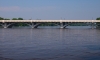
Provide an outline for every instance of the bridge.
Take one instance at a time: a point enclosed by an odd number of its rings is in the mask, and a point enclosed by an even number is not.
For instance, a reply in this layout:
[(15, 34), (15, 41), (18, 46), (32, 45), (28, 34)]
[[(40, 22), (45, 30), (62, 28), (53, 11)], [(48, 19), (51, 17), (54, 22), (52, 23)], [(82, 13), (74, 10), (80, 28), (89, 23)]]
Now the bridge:
[(100, 23), (100, 20), (0, 20), (0, 25), (4, 28), (9, 28), (13, 26), (13, 24), (20, 23), (24, 23), (28, 25), (32, 28), (36, 28), (41, 24), (50, 22), (51, 23), (56, 24), (54, 25), (59, 25), (61, 29), (62, 28), (65, 28), (69, 25), (73, 23), (86, 23), (90, 25), (91, 25), (91, 26), (93, 29), (96, 23)]

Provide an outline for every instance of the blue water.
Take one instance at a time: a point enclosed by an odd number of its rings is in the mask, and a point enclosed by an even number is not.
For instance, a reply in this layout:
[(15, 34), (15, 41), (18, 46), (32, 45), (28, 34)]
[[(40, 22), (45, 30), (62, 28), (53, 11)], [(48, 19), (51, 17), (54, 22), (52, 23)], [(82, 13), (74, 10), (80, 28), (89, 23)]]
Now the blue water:
[(0, 32), (0, 60), (100, 60), (100, 30), (98, 29), (92, 29), (88, 27), (83, 27), (79, 28), (75, 27), (71, 27), (64, 29), (55, 28), (49, 27), (51, 28), (39, 28), (35, 29), (27, 28), (14, 28), (2, 29), (1, 27)]

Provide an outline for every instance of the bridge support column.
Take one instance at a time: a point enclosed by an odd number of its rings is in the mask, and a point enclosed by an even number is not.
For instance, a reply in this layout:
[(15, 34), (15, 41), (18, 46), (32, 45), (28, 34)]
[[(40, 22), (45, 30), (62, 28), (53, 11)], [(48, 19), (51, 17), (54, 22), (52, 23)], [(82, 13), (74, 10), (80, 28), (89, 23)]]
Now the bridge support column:
[(14, 23), (1, 23), (0, 25), (4, 28), (10, 28), (10, 26)]
[(4, 28), (8, 28), (7, 23), (5, 23), (2, 25)]
[(65, 22), (60, 22), (60, 28), (63, 28), (61, 29), (66, 28), (66, 26), (70, 25), (69, 24)]
[(37, 28), (40, 24), (41, 23), (32, 22), (30, 23), (25, 23), (28, 25), (32, 28)]
[(94, 29), (95, 27), (95, 23), (91, 23), (91, 28)]
[(64, 27), (63, 26), (63, 22), (60, 22), (60, 28), (63, 29)]

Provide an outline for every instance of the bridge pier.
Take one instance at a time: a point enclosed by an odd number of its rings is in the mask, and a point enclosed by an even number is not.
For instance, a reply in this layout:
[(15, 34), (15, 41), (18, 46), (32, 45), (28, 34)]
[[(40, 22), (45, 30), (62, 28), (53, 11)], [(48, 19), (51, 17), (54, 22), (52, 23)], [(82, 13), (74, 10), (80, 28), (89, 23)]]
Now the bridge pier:
[(3, 28), (8, 28), (7, 23), (5, 23), (1, 26), (3, 26)]
[(66, 28), (69, 24), (65, 22), (60, 22), (60, 27), (61, 29)]
[(60, 28), (63, 29), (64, 27), (63, 26), (63, 22), (60, 22)]
[(0, 25), (4, 28), (12, 28), (10, 26), (15, 23), (1, 23)]
[(91, 24), (91, 28), (94, 29), (95, 27), (95, 23), (92, 22)]
[(25, 23), (28, 25), (32, 28), (37, 28), (40, 24), (41, 23), (32, 22), (30, 23)]

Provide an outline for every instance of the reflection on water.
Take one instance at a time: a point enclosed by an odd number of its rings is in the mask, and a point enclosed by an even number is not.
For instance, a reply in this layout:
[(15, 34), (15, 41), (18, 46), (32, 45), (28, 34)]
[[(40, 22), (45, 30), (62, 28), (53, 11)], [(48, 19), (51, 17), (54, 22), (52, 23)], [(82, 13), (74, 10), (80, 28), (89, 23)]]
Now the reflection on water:
[(36, 29), (24, 28), (26, 29), (22, 28), (23, 29), (19, 28), (5, 29), (0, 29), (0, 60), (100, 60), (100, 30), (96, 29), (91, 29), (87, 27), (83, 27), (81, 28), (69, 28), (65, 29), (53, 28), (55, 29), (51, 28), (40, 28)]

